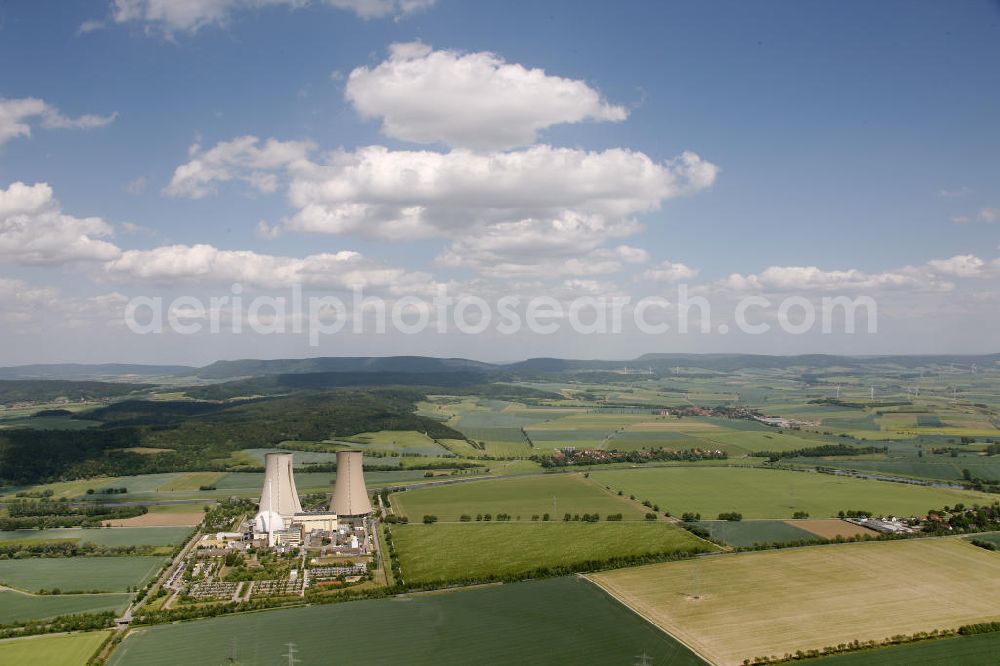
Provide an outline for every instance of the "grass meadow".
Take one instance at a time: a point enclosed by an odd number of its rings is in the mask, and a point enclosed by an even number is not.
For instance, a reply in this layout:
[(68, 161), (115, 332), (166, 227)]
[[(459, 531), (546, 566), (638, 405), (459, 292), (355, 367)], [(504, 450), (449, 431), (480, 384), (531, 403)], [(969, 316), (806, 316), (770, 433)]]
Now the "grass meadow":
[(622, 513), (625, 520), (642, 520), (646, 509), (623, 497), (619, 497), (590, 482), (580, 474), (548, 474), (541, 475), (477, 481), (410, 490), (391, 495), (391, 502), (397, 513), (408, 516), (411, 521), (420, 521), (424, 515), (436, 515), (441, 522), (458, 521), (461, 515), (508, 513), (515, 520), (530, 521), (533, 515), (549, 513), (552, 520), (560, 520), (566, 512), (574, 514), (597, 513), (603, 518), (608, 514)]
[(833, 517), (841, 510), (860, 509), (880, 514), (923, 515), (927, 510), (957, 503), (991, 503), (994, 499), (986, 494), (943, 488), (938, 488), (820, 474), (744, 467), (660, 467), (592, 472), (591, 480), (637, 496), (641, 500), (648, 499), (678, 516), (685, 512), (701, 513), (703, 519), (713, 519), (721, 512), (738, 511), (746, 518), (792, 518), (796, 511), (806, 511), (814, 518)]
[(0, 663), (14, 665), (81, 666), (87, 663), (110, 633), (106, 631), (82, 633), (34, 636), (26, 638), (9, 639), (0, 641)]
[(733, 546), (742, 547), (752, 546), (758, 543), (784, 543), (801, 540), (816, 539), (817, 535), (780, 520), (755, 520), (733, 521), (706, 520), (698, 522), (699, 526), (705, 528), (713, 538)]
[(66, 614), (98, 612), (109, 610), (119, 612), (127, 606), (130, 596), (125, 593), (57, 595), (37, 595), (24, 593), (16, 590), (0, 590), (0, 625), (29, 620), (44, 619)]
[(637, 523), (615, 522), (561, 522), (415, 525), (393, 525), (391, 532), (400, 561), (404, 579), (408, 582), (423, 582), (464, 578), (487, 578), (518, 574), (542, 567), (570, 566), (588, 561), (650, 554), (703, 552), (716, 549), (712, 545), (671, 524), (662, 522)]
[(163, 565), (167, 558), (154, 556), (127, 557), (32, 558), (17, 560), (0, 560), (0, 584), (23, 590), (35, 592), (39, 590), (58, 588), (61, 592), (80, 591), (125, 592), (127, 587), (143, 584)]
[(360, 449), (365, 450), (388, 451), (402, 453), (418, 454), (428, 456), (437, 456), (446, 455), (450, 452), (424, 433), (413, 431), (380, 431), (356, 434), (342, 439)]
[(12, 542), (22, 542), (37, 543), (51, 541), (64, 541), (87, 542), (105, 546), (171, 546), (181, 543), (191, 532), (191, 528), (180, 526), (175, 527), (63, 528), (32, 530), (0, 531), (0, 546)]

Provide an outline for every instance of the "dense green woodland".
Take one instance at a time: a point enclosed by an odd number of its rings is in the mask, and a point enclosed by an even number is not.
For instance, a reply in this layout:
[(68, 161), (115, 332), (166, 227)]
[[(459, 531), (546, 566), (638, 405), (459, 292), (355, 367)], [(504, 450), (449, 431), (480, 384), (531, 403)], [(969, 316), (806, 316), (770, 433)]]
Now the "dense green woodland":
[(426, 372), (422, 373), (404, 372), (316, 372), (312, 373), (270, 375), (189, 388), (184, 391), (189, 397), (201, 400), (227, 400), (252, 396), (284, 395), (303, 390), (318, 390), (357, 387), (411, 387), (416, 391), (435, 393), (447, 389), (448, 394), (461, 395), (475, 395), (486, 398), (505, 397), (524, 400), (561, 397), (556, 394), (526, 387), (489, 383), (508, 377), (472, 372)]
[[(85, 430), (8, 430), (0, 432), (0, 480), (8, 483), (25, 484), (106, 475), (124, 475), (202, 469), (221, 469), (225, 464), (218, 462), (240, 449), (273, 446), (285, 440), (319, 440), (377, 430), (417, 430), (432, 437), (461, 439), (465, 436), (440, 422), (413, 414), (415, 402), (425, 397), (423, 392), (406, 388), (386, 389), (303, 392), (288, 396), (223, 403), (126, 400), (79, 415), (83, 418), (102, 421), (102, 427)], [(122, 450), (138, 446), (173, 449), (171, 453), (149, 455)]]
[(135, 384), (88, 381), (38, 380), (0, 380), (0, 404), (9, 404), (25, 402), (37, 403), (48, 402), (62, 398), (76, 402), (124, 396), (152, 387), (148, 384)]

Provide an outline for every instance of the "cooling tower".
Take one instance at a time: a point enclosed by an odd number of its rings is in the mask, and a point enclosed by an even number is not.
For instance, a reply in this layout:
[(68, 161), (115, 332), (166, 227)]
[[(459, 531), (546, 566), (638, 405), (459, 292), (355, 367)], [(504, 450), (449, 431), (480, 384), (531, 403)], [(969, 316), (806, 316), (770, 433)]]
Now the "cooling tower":
[(271, 533), (285, 528), (285, 518), (289, 519), (296, 513), (302, 512), (294, 481), (292, 465), (293, 461), (293, 453), (268, 453), (265, 457), (265, 476), (258, 514), (255, 519), (255, 528), (257, 532)]
[(371, 513), (372, 509), (363, 477), (363, 455), (361, 451), (353, 450), (337, 451), (337, 465), (334, 491), (330, 506), (330, 510), (340, 516), (357, 516)]

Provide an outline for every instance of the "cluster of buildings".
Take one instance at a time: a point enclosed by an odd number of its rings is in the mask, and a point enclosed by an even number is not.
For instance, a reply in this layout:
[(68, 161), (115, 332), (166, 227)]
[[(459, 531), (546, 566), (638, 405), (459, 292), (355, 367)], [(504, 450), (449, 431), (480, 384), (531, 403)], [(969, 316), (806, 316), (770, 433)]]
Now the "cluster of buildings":
[(547, 457), (535, 458), (545, 467), (572, 465), (589, 465), (620, 462), (641, 463), (654, 461), (687, 460), (726, 459), (728, 455), (720, 449), (704, 449), (696, 448), (680, 450), (661, 448), (648, 448), (623, 451), (612, 448), (604, 449), (585, 448), (581, 449), (570, 446), (560, 448)]
[(345, 450), (336, 453), (337, 472), (332, 496), (327, 509), (323, 511), (304, 511), (300, 503), (294, 480), (292, 453), (270, 453), (265, 456), (265, 477), (258, 512), (248, 530), (252, 540), (272, 548), (308, 546), (340, 546), (340, 552), (355, 551), (347, 554), (363, 554), (357, 551), (367, 548), (366, 520), (373, 511), (363, 477), (363, 455), (361, 451)]
[[(301, 505), (294, 478), (292, 453), (268, 453), (265, 457), (265, 474), (257, 515), (242, 524), (239, 530), (204, 535), (191, 553), (175, 571), (165, 585), (177, 597), (185, 595), (199, 601), (219, 600), (246, 601), (253, 597), (301, 594), (312, 584), (326, 585), (332, 579), (352, 581), (367, 573), (374, 551), (370, 520), (372, 508), (364, 480), (361, 451), (347, 450), (337, 452), (337, 473), (331, 498), (322, 511), (305, 511)], [(296, 548), (304, 553), (285, 575), (274, 579), (228, 580), (224, 575), (229, 555), (236, 555), (251, 568), (259, 568), (261, 555), (270, 552), (290, 557)], [(305, 552), (312, 556), (307, 563)]]
[(900, 518), (894, 516), (880, 517), (862, 517), (849, 517), (845, 519), (847, 522), (867, 528), (883, 534), (908, 534), (920, 531)]

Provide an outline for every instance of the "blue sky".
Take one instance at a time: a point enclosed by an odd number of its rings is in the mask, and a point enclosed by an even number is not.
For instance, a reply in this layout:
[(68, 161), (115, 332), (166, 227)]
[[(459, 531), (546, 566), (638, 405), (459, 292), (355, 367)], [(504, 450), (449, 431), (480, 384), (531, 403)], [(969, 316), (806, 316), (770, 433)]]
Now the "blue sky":
[[(749, 282), (755, 294), (867, 293), (880, 302), (879, 335), (650, 338), (646, 337), (390, 337), (375, 344), (364, 336), (344, 336), (318, 352), (296, 338), (250, 336), (183, 340), (134, 336), (114, 325), (121, 312), (93, 307), (97, 297), (224, 293), (232, 275), (214, 265), (190, 274), (142, 271), (154, 256), (48, 256), (29, 261), (17, 252), (21, 236), (0, 244), (0, 279), (7, 279), (2, 362), (104, 360), (205, 362), (217, 357), (326, 353), (453, 353), (489, 359), (544, 355), (621, 357), (644, 351), (838, 351), (843, 353), (989, 351), (995, 338), (1000, 210), (1000, 85), (1000, 5), (994, 2), (734, 2), (518, 3), (439, 0), (416, 7), (394, 0), (353, 0), (255, 3), (238, 0), (190, 0), (194, 14), (162, 20), (158, 0), (71, 3), (15, 2), (0, 6), (0, 99), (41, 101), (65, 120), (46, 122), (42, 113), (25, 117), (31, 131), (0, 142), (0, 186), (47, 183), (63, 215), (100, 218), (114, 233), (96, 234), (120, 253), (195, 246), (292, 258), (345, 251), (359, 252), (366, 270), (390, 266), (404, 277), (375, 286), (395, 298), (423, 280), (478, 293), (657, 293), (677, 281), (647, 277), (664, 261), (690, 269), (684, 278), (709, 297), (730, 301), (749, 287), (725, 282), (730, 275), (773, 277)], [(215, 147), (241, 137), (310, 143), (307, 168), (326, 168), (329, 150), (350, 154), (376, 144), (393, 151), (460, 151), (469, 147), (446, 131), (424, 143), (383, 129), (382, 120), (406, 105), (393, 97), (368, 119), (347, 93), (350, 72), (366, 67), (368, 96), (379, 97), (379, 67), (391, 61), (390, 46), (415, 42), (426, 49), (408, 60), (419, 65), (444, 52), (444, 68), (477, 54), (574, 82), (628, 118), (546, 123), (528, 143), (474, 147), (482, 154), (516, 153), (541, 147), (600, 153), (624, 148), (661, 166), (688, 150), (718, 170), (708, 181), (659, 196), (624, 188), (619, 197), (643, 202), (621, 213), (598, 212), (606, 226), (631, 221), (643, 229), (561, 241), (531, 257), (517, 256), (520, 276), (506, 274), (509, 258), (488, 247), (489, 258), (456, 263), (441, 260), (445, 252), (514, 233), (474, 206), (458, 210), (463, 222), (438, 223), (407, 237), (363, 227), (315, 234), (288, 223), (304, 206), (292, 201), (296, 182), (319, 182), (290, 163), (252, 170), (276, 183), (261, 190), (238, 156), (224, 164), (230, 177), (205, 180), (209, 195), (170, 185), (178, 168)], [(591, 266), (621, 244), (645, 254), (615, 257), (620, 269), (578, 274), (562, 266), (574, 257)], [(448, 105), (448, 75), (435, 88), (409, 88), (409, 94), (442, 101), (441, 118), (465, 122), (469, 114)], [(797, 284), (786, 267), (813, 267), (819, 272)], [(589, 215), (594, 211), (568, 198), (560, 210)], [(464, 195), (460, 188), (435, 204), (447, 208)], [(500, 116), (483, 118), (483, 136), (495, 131)], [(15, 295), (50, 289), (27, 304)], [(509, 204), (524, 216), (538, 211), (515, 201)], [(257, 292), (282, 287), (262, 278)], [(260, 221), (280, 234), (260, 234)], [(59, 309), (77, 312), (67, 324)]]

